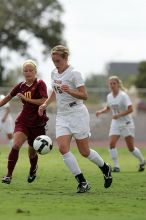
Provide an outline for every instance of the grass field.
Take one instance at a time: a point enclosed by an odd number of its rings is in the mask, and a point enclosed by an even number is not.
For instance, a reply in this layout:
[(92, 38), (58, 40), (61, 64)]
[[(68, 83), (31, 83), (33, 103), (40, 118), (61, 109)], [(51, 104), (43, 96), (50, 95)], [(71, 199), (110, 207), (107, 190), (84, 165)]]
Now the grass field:
[[(34, 183), (30, 184), (26, 182), (29, 166), (27, 154), (27, 149), (23, 148), (20, 153), (20, 157), (15, 170), (12, 183), (7, 185), (0, 183), (0, 219), (21, 220), (25, 219), (38, 220), (58, 219), (69, 220), (77, 219), (82, 220), (93, 220), (97, 219), (102, 220), (146, 220), (146, 172), (140, 173), (137, 172), (137, 160), (129, 154), (126, 148), (119, 148), (119, 152), (121, 168), (121, 173), (112, 174), (114, 179), (112, 187), (108, 189), (104, 189), (103, 184), (103, 177), (99, 169), (98, 169), (90, 162), (86, 159), (81, 157), (75, 148), (72, 149), (78, 160), (81, 168), (92, 187), (90, 192), (83, 194), (76, 194), (76, 183), (74, 178), (66, 168), (58, 151), (55, 147), (50, 154), (43, 156), (39, 156), (39, 167), (37, 179)], [(0, 176), (2, 177), (6, 171), (7, 157), (9, 149), (5, 147), (0, 148)], [(109, 157), (107, 148), (95, 148), (107, 162), (112, 163)], [(142, 149), (143, 152), (146, 156), (146, 149)]]

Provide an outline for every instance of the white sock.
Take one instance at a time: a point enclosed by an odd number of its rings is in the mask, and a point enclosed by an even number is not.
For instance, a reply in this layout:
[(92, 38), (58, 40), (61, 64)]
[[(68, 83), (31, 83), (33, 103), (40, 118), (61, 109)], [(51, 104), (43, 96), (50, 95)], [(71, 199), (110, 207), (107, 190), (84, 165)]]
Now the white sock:
[(114, 163), (114, 167), (118, 167), (119, 168), (118, 156), (118, 152), (116, 148), (111, 148), (113, 149), (109, 148), (109, 152)]
[(103, 159), (101, 157), (95, 150), (91, 149), (90, 148), (90, 153), (88, 157), (87, 156), (88, 159), (99, 167), (103, 167), (104, 163)]
[(140, 163), (144, 163), (144, 158), (140, 150), (136, 147), (135, 147), (133, 151), (132, 152), (132, 153), (135, 157), (139, 159)]
[(71, 173), (75, 176), (81, 173), (81, 171), (79, 167), (78, 163), (74, 155), (70, 152), (67, 153), (63, 155), (62, 154), (64, 162), (69, 169)]

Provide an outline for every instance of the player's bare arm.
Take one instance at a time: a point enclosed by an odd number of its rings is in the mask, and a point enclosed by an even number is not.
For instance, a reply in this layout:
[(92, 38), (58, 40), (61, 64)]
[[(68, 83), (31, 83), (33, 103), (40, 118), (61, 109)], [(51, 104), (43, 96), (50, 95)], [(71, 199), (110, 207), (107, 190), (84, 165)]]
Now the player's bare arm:
[(97, 111), (96, 112), (96, 117), (97, 117), (102, 114), (105, 113), (109, 112), (110, 110), (111, 109), (107, 106), (102, 109)]
[(133, 108), (132, 105), (128, 106), (128, 109), (125, 111), (119, 113), (115, 115), (113, 115), (113, 119), (117, 119), (121, 117), (125, 116), (133, 112)]
[(47, 106), (52, 102), (54, 101), (56, 96), (54, 91), (53, 90), (51, 94), (48, 98), (48, 100), (47, 98), (43, 104), (39, 106), (39, 108), (38, 112), (40, 116), (42, 116), (44, 111), (45, 109), (46, 111)]
[(62, 91), (67, 93), (76, 98), (84, 100), (87, 100), (88, 96), (87, 97), (87, 92), (84, 86), (81, 86), (76, 89), (70, 89), (68, 85), (62, 85), (61, 88)]
[(17, 96), (18, 97), (27, 102), (38, 105), (42, 105), (46, 100), (47, 98), (36, 99), (32, 99), (25, 97), (22, 93), (18, 93)]
[(52, 91), (51, 95), (47, 98), (44, 104), (47, 106), (55, 100), (56, 96), (54, 91)]
[(9, 93), (5, 98), (0, 101), (0, 107), (4, 105), (12, 99), (11, 95)]

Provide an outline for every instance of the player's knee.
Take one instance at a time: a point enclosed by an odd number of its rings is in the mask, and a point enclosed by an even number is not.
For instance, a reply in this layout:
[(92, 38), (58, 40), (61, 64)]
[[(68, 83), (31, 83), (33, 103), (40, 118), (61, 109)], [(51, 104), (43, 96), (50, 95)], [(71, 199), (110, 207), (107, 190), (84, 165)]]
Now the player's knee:
[(134, 151), (134, 147), (132, 146), (128, 146), (128, 148), (129, 152), (133, 152)]
[(81, 154), (81, 155), (86, 158), (89, 156), (90, 152), (91, 151), (83, 151), (79, 153)]
[(116, 146), (115, 147), (115, 142), (110, 142), (110, 149), (114, 149)]
[(62, 155), (66, 154), (67, 152), (68, 154), (68, 149), (67, 149), (63, 147), (59, 147), (59, 150)]
[(21, 148), (22, 144), (19, 140), (18, 141), (13, 143), (13, 149), (15, 149), (19, 150)]
[(15, 145), (14, 143), (12, 148), (16, 150), (18, 150), (22, 147), (20, 145), (15, 143)]

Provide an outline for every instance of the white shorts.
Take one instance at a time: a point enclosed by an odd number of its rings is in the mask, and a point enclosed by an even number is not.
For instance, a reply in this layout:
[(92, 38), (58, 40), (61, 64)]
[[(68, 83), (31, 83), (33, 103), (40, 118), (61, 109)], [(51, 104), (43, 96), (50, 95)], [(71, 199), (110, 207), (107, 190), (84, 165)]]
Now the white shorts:
[(0, 131), (1, 131), (7, 134), (13, 134), (14, 128), (14, 123), (12, 118), (10, 116), (8, 119), (7, 118), (5, 122), (1, 122), (0, 120)]
[(63, 115), (57, 115), (56, 120), (56, 138), (60, 137), (61, 136), (67, 135), (71, 135), (76, 139), (82, 139), (86, 138), (90, 136), (90, 128), (89, 124), (90, 120), (88, 111), (86, 107), (85, 106), (81, 108), (80, 111), (76, 111), (69, 114)]
[(130, 136), (135, 137), (135, 128), (133, 127), (125, 127), (119, 128), (111, 127), (109, 132), (109, 136), (116, 135), (125, 137)]

